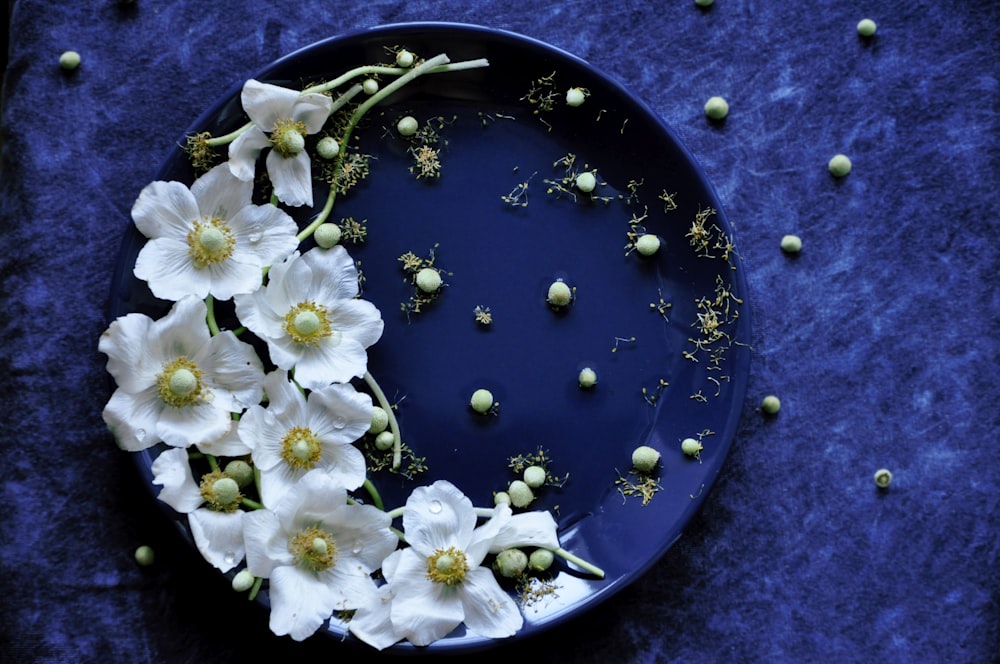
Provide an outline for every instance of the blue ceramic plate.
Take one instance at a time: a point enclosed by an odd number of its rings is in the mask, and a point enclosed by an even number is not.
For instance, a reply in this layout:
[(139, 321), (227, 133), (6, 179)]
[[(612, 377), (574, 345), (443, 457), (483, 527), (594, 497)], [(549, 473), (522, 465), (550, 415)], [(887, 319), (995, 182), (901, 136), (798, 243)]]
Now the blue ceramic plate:
[[(581, 59), (525, 37), (481, 27), (433, 23), (382, 27), (322, 41), (276, 62), (254, 75), (256, 79), (298, 89), (363, 64), (390, 61), (389, 50), (401, 46), (425, 58), (446, 52), (452, 61), (488, 58), (489, 68), (421, 77), (373, 112), (358, 135), (358, 150), (370, 156), (371, 176), (338, 200), (332, 219), (366, 220), (366, 241), (346, 245), (365, 275), (363, 296), (378, 305), (386, 322), (384, 336), (370, 351), (370, 370), (397, 406), (404, 439), (428, 468), (411, 481), (384, 472), (373, 475), (388, 508), (401, 505), (414, 487), (447, 478), (483, 507), (514, 478), (509, 458), (545, 450), (552, 474), (569, 477), (561, 488), (543, 487), (531, 509), (551, 509), (558, 519), (562, 546), (606, 570), (601, 581), (558, 562), (548, 581), (556, 591), (525, 607), (522, 637), (537, 633), (593, 607), (638, 578), (671, 547), (707, 495), (734, 438), (748, 377), (750, 325), (744, 273), (731, 227), (706, 176), (668, 126), (618, 82)], [(169, 309), (130, 274), (143, 237), (131, 229), (124, 242), (110, 315), (141, 311), (158, 318)], [(392, 130), (403, 114), (438, 128), (441, 171), (438, 179), (415, 178), (407, 145)], [(402, 309), (413, 293), (397, 258), (408, 251), (427, 258), (432, 249), (447, 284), (438, 300), (408, 316)], [(242, 81), (192, 125), (188, 132), (227, 133), (246, 122), (238, 99)], [(628, 488), (642, 479), (630, 473), (632, 451), (643, 444), (661, 452), (657, 491), (646, 504)], [(461, 629), (424, 650), (431, 652), (476, 650), (493, 644)], [(191, 182), (195, 176), (179, 148), (171, 153), (157, 178)], [(545, 304), (547, 288), (559, 278), (576, 290), (573, 303), (558, 313)], [(491, 390), (500, 405), (496, 415), (478, 416), (467, 407), (471, 393), (482, 386)], [(565, 185), (575, 172), (596, 170), (598, 186), (591, 196)], [(662, 242), (659, 252), (647, 257), (634, 250), (632, 232), (654, 233)], [(598, 384), (588, 391), (577, 386), (578, 372), (586, 366), (596, 370)], [(581, 106), (567, 106), (564, 93), (573, 86), (589, 94)], [(685, 456), (680, 447), (686, 437), (702, 441), (700, 457)], [(475, 322), (475, 307), (488, 307), (494, 319), (488, 327)], [(159, 450), (136, 455), (144, 475)], [(316, 211), (291, 211), (302, 225)], [(335, 621), (328, 632), (342, 639), (344, 627)], [(317, 202), (326, 198), (317, 182)]]

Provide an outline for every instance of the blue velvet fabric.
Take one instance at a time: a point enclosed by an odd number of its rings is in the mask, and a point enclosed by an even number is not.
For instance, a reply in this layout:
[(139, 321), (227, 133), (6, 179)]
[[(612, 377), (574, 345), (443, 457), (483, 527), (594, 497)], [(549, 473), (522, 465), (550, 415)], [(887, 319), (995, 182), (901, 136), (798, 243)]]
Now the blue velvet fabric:
[[(117, 250), (136, 195), (153, 178), (173, 140), (221, 94), (279, 56), (341, 32), (393, 22), (444, 19), (509, 29), (569, 50), (622, 81), (671, 124), (713, 180), (736, 232), (748, 279), (754, 325), (752, 374), (739, 433), (715, 488), (682, 539), (641, 579), (593, 611), (531, 640), (505, 645), (496, 652), (510, 661), (641, 662), (995, 662), (1000, 644), (1000, 389), (996, 380), (1000, 299), (998, 295), (1000, 6), (992, 0), (807, 1), (719, 0), (705, 10), (692, 1), (552, 2), (493, 0), (247, 1), (243, 0), (62, 3), (20, 0), (14, 4), (3, 93), (2, 242), (0, 246), (0, 437), (0, 660), (7, 662), (208, 662), (267, 655), (280, 662), (339, 657), (338, 644), (315, 639), (300, 644), (269, 634), (266, 615), (235, 594), (161, 519), (125, 453), (116, 448), (100, 417), (110, 391), (96, 340), (107, 325), (106, 304)], [(712, 94), (728, 98), (732, 112), (722, 124), (706, 122), (701, 106)], [(825, 164), (837, 151), (850, 155), (855, 169), (843, 180), (832, 179)], [(802, 255), (792, 259), (778, 247), (786, 232), (803, 237)], [(763, 418), (757, 404), (771, 392), (784, 404), (778, 417)], [(131, 554), (146, 542), (158, 552), (153, 567), (138, 567)], [(83, 55), (79, 70), (64, 73), (56, 61), (67, 48)], [(854, 26), (867, 15), (879, 23), (875, 38), (859, 39)], [(881, 466), (895, 473), (890, 490), (878, 491), (871, 476)]]

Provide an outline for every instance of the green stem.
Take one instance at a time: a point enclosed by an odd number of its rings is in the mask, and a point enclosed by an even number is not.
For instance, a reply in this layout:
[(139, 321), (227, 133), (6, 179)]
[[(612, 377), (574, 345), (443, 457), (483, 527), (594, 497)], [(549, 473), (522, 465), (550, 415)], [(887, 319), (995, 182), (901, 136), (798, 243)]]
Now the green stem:
[(317, 228), (327, 220), (333, 208), (337, 193), (336, 186), (331, 186), (324, 208), (321, 211), (313, 221), (295, 236), (297, 240), (300, 243), (313, 234)]
[(214, 299), (212, 295), (208, 295), (205, 300), (207, 311), (207, 315), (206, 319), (211, 335), (214, 336), (220, 333), (220, 329), (216, 320), (214, 304)]
[(389, 427), (393, 435), (393, 459), (392, 470), (398, 469), (401, 464), (401, 450), (402, 446), (398, 423), (395, 416), (393, 408), (389, 403), (383, 391), (374, 378), (370, 373), (366, 372), (364, 376), (364, 380), (373, 393), (380, 406), (387, 413)]
[(599, 578), (605, 578), (605, 572), (600, 568), (561, 548), (551, 550), (556, 554), (573, 564), (590, 573)]
[(368, 479), (366, 479), (363, 485), (371, 497), (374, 505), (377, 509), (384, 511), (384, 505), (377, 489), (373, 483)]
[(221, 469), (215, 456), (210, 454), (205, 454), (205, 458), (208, 462), (212, 472), (217, 472)]
[(262, 503), (246, 497), (244, 497), (240, 500), (242, 504), (251, 509), (256, 510), (265, 509)]
[(262, 577), (255, 577), (255, 581), (248, 595), (249, 600), (253, 601), (260, 590), (264, 579)]
[(253, 126), (253, 122), (249, 122), (238, 129), (223, 136), (210, 138), (205, 141), (208, 146), (214, 147), (230, 143), (248, 130)]
[(400, 517), (404, 514), (405, 510), (405, 506), (402, 506), (387, 512), (388, 516), (393, 520)]

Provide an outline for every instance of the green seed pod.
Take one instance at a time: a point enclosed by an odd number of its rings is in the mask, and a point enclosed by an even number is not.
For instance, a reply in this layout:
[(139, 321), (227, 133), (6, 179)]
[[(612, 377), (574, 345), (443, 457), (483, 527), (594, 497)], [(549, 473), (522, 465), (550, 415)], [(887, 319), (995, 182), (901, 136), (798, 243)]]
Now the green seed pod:
[(660, 452), (649, 446), (644, 445), (636, 448), (632, 454), (632, 461), (634, 469), (641, 473), (648, 473), (653, 471), (659, 462), (660, 456)]
[(887, 469), (882, 468), (876, 471), (874, 475), (874, 480), (876, 484), (880, 489), (884, 489), (888, 488), (892, 480), (892, 473)]
[(506, 504), (509, 505), (511, 504), (511, 500), (509, 495), (506, 491), (502, 491), (494, 493), (494, 505)]
[(368, 432), (375, 435), (382, 433), (386, 430), (389, 421), (388, 414), (384, 409), (379, 406), (374, 406), (371, 423)]
[(370, 95), (374, 95), (379, 89), (379, 83), (374, 79), (366, 79), (362, 84), (362, 89), (365, 94)]
[(375, 442), (376, 448), (382, 451), (384, 451), (394, 448), (395, 440), (393, 433), (389, 431), (383, 431), (377, 435)]
[(768, 395), (761, 401), (761, 409), (765, 414), (772, 415), (777, 414), (780, 409), (781, 405), (780, 399), (774, 395)]
[(149, 545), (142, 545), (135, 550), (134, 555), (136, 562), (141, 566), (149, 566), (153, 564), (154, 560), (154, 551)]
[(494, 562), (494, 569), (502, 576), (508, 578), (513, 578), (522, 574), (528, 565), (528, 556), (519, 549), (513, 548), (503, 550), (498, 553)]
[(656, 253), (660, 247), (660, 239), (657, 235), (648, 233), (640, 236), (636, 241), (636, 249), (642, 256), (650, 256)]
[(254, 472), (252, 466), (244, 460), (236, 459), (227, 463), (223, 471), (225, 475), (234, 480), (237, 484), (239, 488), (244, 488), (254, 481)]
[(339, 154), (340, 150), (339, 144), (337, 140), (330, 136), (326, 136), (317, 143), (317, 154), (324, 159), (329, 160), (334, 159)]
[(868, 18), (863, 18), (857, 25), (857, 32), (860, 37), (872, 37), (876, 33), (877, 27), (876, 22)]
[(530, 504), (534, 499), (534, 494), (531, 488), (524, 482), (520, 480), (515, 480), (509, 484), (507, 492), (510, 498), (511, 503), (514, 507), (523, 508)]
[(573, 295), (572, 290), (563, 280), (557, 280), (552, 283), (549, 288), (547, 294), (547, 300), (550, 305), (557, 307), (562, 307), (567, 305), (572, 301)]
[(802, 240), (796, 235), (789, 234), (782, 237), (780, 245), (782, 250), (787, 253), (800, 253), (802, 246)]
[(410, 52), (406, 50), (401, 50), (397, 52), (395, 61), (396, 61), (397, 66), (404, 68), (408, 68), (414, 65), (415, 59), (414, 55)]
[(586, 367), (579, 372), (578, 379), (578, 383), (581, 388), (588, 389), (594, 387), (597, 382), (597, 374), (592, 368)]
[(528, 568), (534, 571), (540, 572), (545, 571), (554, 563), (554, 556), (553, 552), (547, 549), (536, 549), (530, 554), (528, 562)]
[(582, 88), (575, 87), (569, 89), (566, 94), (566, 99), (565, 97), (566, 104), (572, 107), (577, 107), (583, 104), (587, 95)]
[(596, 188), (597, 182), (596, 176), (592, 172), (586, 171), (577, 175), (575, 182), (576, 187), (582, 192), (586, 193), (590, 193)]
[(489, 390), (482, 388), (475, 390), (470, 400), (470, 405), (475, 412), (482, 414), (488, 413), (494, 407), (495, 403), (493, 395)]
[(728, 116), (729, 108), (728, 102), (722, 96), (713, 96), (708, 99), (704, 106), (704, 112), (709, 119), (716, 120), (721, 120)]
[(540, 466), (535, 465), (527, 467), (523, 474), (523, 480), (530, 488), (537, 488), (543, 486), (546, 480), (546, 472), (544, 468)]
[(440, 273), (436, 269), (429, 267), (425, 267), (418, 272), (416, 276), (416, 284), (419, 289), (426, 293), (433, 293), (437, 291), (441, 288), (443, 282)]
[(703, 448), (702, 444), (699, 440), (692, 438), (685, 438), (681, 443), (681, 449), (686, 455), (693, 456), (698, 455)]
[(246, 569), (243, 569), (234, 576), (231, 583), (233, 590), (237, 592), (244, 592), (252, 588), (256, 580), (253, 574)]
[(65, 70), (74, 70), (81, 64), (81, 57), (79, 53), (75, 51), (70, 50), (64, 52), (60, 55), (59, 62), (60, 67)]
[(396, 127), (398, 133), (402, 136), (407, 137), (412, 136), (417, 132), (419, 125), (416, 119), (411, 116), (405, 116), (398, 121)]
[(850, 173), (852, 166), (851, 160), (846, 155), (840, 154), (836, 154), (828, 161), (828, 171), (835, 177), (843, 177)]
[(314, 238), (318, 246), (324, 249), (328, 249), (338, 244), (342, 236), (342, 232), (339, 226), (333, 223), (327, 222), (319, 226), (314, 233)]

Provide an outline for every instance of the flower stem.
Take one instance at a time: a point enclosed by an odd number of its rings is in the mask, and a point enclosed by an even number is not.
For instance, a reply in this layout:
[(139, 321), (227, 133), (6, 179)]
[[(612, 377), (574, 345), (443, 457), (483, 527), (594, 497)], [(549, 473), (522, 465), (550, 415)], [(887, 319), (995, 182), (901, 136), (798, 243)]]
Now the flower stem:
[(241, 504), (251, 509), (256, 510), (264, 509), (263, 504), (252, 499), (248, 498), (244, 496), (241, 500)]
[(374, 505), (377, 509), (384, 511), (384, 505), (377, 489), (370, 479), (366, 479), (363, 485), (371, 497)]
[(256, 577), (253, 585), (248, 595), (248, 600), (254, 600), (260, 589), (264, 580), (263, 577)]
[(326, 202), (323, 208), (313, 221), (297, 234), (296, 239), (300, 243), (312, 235), (318, 227), (326, 221), (333, 209), (337, 193), (337, 186), (331, 186)]
[(389, 403), (383, 391), (374, 378), (368, 371), (364, 376), (364, 380), (373, 393), (380, 406), (386, 413), (388, 417), (390, 429), (393, 435), (393, 457), (392, 470), (398, 469), (401, 464), (401, 450), (402, 446), (398, 423), (395, 416), (393, 408)]
[(220, 329), (216, 320), (214, 304), (214, 298), (212, 295), (208, 295), (205, 300), (207, 308), (207, 315), (206, 319), (211, 335), (214, 336), (220, 333)]
[(600, 568), (584, 560), (560, 547), (551, 551), (573, 564), (590, 573), (599, 578), (605, 578), (605, 572)]

